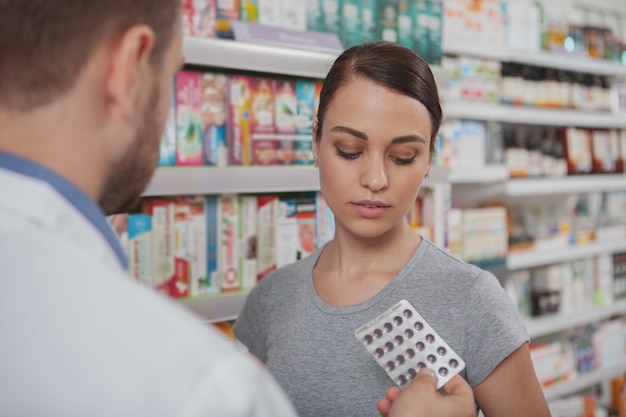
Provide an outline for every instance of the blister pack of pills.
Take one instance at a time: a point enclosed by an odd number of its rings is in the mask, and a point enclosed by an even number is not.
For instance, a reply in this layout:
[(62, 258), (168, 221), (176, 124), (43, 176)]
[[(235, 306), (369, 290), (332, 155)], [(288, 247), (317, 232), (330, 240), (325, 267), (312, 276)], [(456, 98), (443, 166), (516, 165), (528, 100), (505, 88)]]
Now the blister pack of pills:
[(395, 383), (401, 388), (405, 388), (421, 369), (428, 367), (436, 373), (438, 380), (437, 388), (439, 389), (453, 377), (464, 369), (465, 363), (434, 330), (422, 317), (407, 300), (403, 300), (371, 321), (355, 331), (356, 337)]

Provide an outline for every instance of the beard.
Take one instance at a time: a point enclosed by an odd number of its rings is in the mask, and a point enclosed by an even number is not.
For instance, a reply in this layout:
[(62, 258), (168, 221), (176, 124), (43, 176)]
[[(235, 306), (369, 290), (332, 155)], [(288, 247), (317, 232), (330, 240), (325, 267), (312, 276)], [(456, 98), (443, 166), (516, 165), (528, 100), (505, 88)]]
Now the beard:
[(105, 214), (109, 215), (128, 212), (137, 204), (141, 195), (147, 186), (157, 166), (161, 136), (163, 128), (163, 123), (159, 123), (153, 107), (159, 103), (159, 94), (158, 87), (155, 83), (150, 94), (149, 100), (145, 102), (141, 125), (137, 130), (135, 139), (118, 160), (113, 162), (110, 168), (108, 177), (105, 182), (99, 203)]

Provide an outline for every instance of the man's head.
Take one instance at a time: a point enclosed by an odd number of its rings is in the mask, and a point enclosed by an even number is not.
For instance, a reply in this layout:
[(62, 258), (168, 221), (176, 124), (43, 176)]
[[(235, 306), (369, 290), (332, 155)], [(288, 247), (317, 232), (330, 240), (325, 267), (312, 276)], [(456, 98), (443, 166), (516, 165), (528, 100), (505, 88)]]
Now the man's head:
[(74, 131), (64, 132), (66, 138), (73, 132), (82, 132), (84, 137), (75, 139), (76, 158), (91, 158), (95, 181), (82, 180), (77, 171), (83, 170), (83, 177), (89, 177), (89, 161), (83, 165), (67, 160), (65, 167), (61, 164), (63, 155), (43, 155), (23, 144), (11, 143), (5, 138), (0, 149), (15, 150), (57, 171), (86, 190), (108, 214), (128, 209), (144, 189), (157, 163), (159, 140), (166, 117), (170, 95), (171, 78), (182, 62), (180, 47), (180, 0), (0, 0), (0, 113), (12, 115), (6, 120), (37, 120), (44, 126), (52, 114), (58, 115), (57, 130), (49, 126), (50, 137), (47, 144), (45, 136), (36, 131), (33, 145), (65, 148), (66, 158), (71, 144), (53, 133), (75, 126)]

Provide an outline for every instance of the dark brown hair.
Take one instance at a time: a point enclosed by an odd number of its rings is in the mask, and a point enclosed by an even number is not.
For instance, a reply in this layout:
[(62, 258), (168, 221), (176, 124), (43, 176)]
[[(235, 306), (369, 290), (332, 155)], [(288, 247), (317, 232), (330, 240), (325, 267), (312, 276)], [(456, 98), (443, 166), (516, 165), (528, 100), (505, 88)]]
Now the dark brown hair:
[(417, 100), (424, 105), (430, 114), (431, 126), (430, 151), (434, 152), (434, 139), (438, 132), (442, 117), (442, 113), (436, 84), (432, 73), (428, 65), (419, 55), (407, 48), (391, 42), (379, 41), (354, 46), (346, 50), (336, 59), (324, 81), (320, 96), (318, 111), (318, 126), (316, 140), (320, 140), (321, 136), (322, 126), (327, 108), (338, 90), (352, 79), (357, 78), (365, 78), (375, 83)]
[(0, 106), (25, 111), (47, 103), (69, 90), (87, 62), (91, 52), (105, 39), (138, 24), (146, 24), (154, 30), (156, 38), (151, 60), (155, 66), (161, 62), (180, 20), (181, 0), (0, 0)]

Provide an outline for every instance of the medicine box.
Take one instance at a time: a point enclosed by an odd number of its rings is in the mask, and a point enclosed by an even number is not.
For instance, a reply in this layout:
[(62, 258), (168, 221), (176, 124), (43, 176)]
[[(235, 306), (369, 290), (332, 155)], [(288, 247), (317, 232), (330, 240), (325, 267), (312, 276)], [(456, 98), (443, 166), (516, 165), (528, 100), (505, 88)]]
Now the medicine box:
[(228, 91), (229, 125), (227, 131), (228, 165), (234, 166), (241, 165), (251, 165), (251, 138), (250, 134), (251, 110), (251, 77), (243, 75), (228, 75)]
[(227, 93), (227, 79), (225, 74), (208, 72), (204, 72), (203, 77), (202, 112), (203, 140), (206, 164), (214, 166), (226, 166), (228, 163), (227, 140), (226, 136), (228, 112)]
[(177, 131), (176, 164), (184, 166), (198, 166), (203, 165), (204, 161), (203, 155), (201, 114), (202, 108), (202, 73), (194, 71), (188, 71), (184, 70), (179, 72), (176, 77), (177, 117)]

